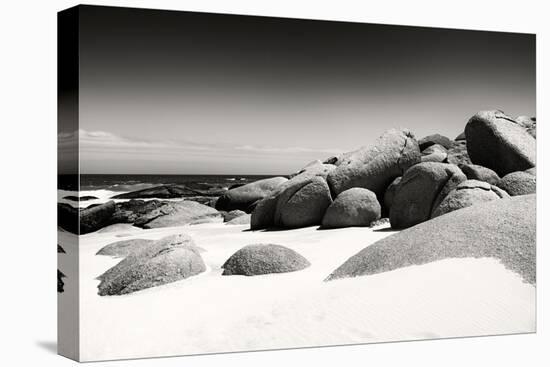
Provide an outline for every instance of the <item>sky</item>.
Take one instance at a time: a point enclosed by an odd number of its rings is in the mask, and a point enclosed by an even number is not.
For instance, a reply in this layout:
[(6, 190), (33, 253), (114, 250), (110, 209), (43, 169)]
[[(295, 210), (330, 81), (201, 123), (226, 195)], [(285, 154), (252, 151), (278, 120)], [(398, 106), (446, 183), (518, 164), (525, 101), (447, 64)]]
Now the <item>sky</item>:
[(453, 138), (462, 131), (468, 119), (479, 110), (500, 109), (512, 116), (535, 115), (535, 35), (273, 18), (85, 6), (80, 8), (79, 121), (80, 164), (82, 173), (201, 174), (290, 174), (313, 160), (325, 158), (370, 144), (388, 128), (407, 127), (419, 138), (432, 133), (440, 133)]

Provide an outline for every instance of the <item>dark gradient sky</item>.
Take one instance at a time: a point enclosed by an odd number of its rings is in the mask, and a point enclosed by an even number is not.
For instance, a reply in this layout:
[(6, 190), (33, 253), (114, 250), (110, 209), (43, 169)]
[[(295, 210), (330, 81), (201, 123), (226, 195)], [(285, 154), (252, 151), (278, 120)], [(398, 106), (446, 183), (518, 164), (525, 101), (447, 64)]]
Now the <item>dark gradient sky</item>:
[(419, 137), (436, 132), (455, 138), (470, 116), (481, 109), (501, 109), (513, 116), (535, 114), (535, 39), (533, 35), (270, 18), (85, 6), (80, 8), (80, 91), (81, 169), (82, 173), (206, 173), (265, 174), (293, 172), (312, 160), (368, 144), (390, 127), (407, 127)]

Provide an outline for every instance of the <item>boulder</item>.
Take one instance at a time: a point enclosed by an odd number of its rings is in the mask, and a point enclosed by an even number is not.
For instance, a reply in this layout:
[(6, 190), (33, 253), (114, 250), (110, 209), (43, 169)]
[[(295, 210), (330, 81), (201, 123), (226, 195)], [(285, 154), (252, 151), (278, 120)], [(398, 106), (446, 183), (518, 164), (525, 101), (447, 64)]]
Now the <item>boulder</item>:
[(392, 228), (400, 229), (410, 227), (427, 220), (430, 219), (432, 212), (447, 195), (450, 192), (462, 182), (466, 180), (466, 177), (458, 167), (450, 164), (430, 162), (418, 164), (407, 170), (403, 176), (395, 195), (390, 211), (390, 221)]
[(518, 124), (525, 128), (529, 134), (535, 138), (536, 138), (536, 117), (520, 116), (515, 119), (515, 120)]
[(459, 141), (455, 141), (452, 146), (448, 149), (447, 154), (447, 163), (458, 165), (463, 164), (471, 164), (472, 162), (468, 154), (467, 145), (466, 140), (461, 140)]
[(133, 199), (126, 202), (117, 203), (115, 212), (112, 217), (112, 221), (115, 223), (146, 223), (155, 218), (161, 214), (160, 208), (168, 204), (166, 203), (168, 202), (156, 200), (139, 200)]
[(264, 229), (272, 227), (275, 225), (274, 221), (276, 208), (277, 204), (277, 196), (270, 196), (272, 197), (265, 198), (259, 201), (251, 214), (250, 225), (251, 223), (250, 229), (255, 230)]
[(445, 162), (447, 158), (447, 152), (446, 148), (439, 144), (433, 144), (427, 148), (422, 151), (421, 162)]
[(362, 188), (351, 188), (339, 194), (332, 204), (327, 209), (322, 220), (322, 228), (336, 228), (358, 226), (370, 226), (372, 222), (381, 218), (381, 207), (375, 194), (370, 190)]
[(460, 134), (456, 136), (455, 141), (460, 141), (464, 140), (465, 142), (466, 138), (465, 134), (466, 133), (462, 132)]
[(492, 185), (496, 185), (500, 180), (500, 178), (497, 173), (490, 169), (482, 166), (471, 164), (460, 164), (459, 167), (469, 180), (474, 180), (483, 181), (488, 183)]
[(402, 177), (397, 177), (387, 188), (384, 194), (383, 200), (384, 206), (384, 211), (385, 213), (389, 213), (399, 184), (401, 181)]
[(289, 185), (285, 185), (285, 189), (278, 195), (275, 209), (274, 220), (274, 225), (278, 227), (291, 228), (297, 228), (321, 224), (322, 219), (326, 210), (332, 202), (331, 194), (327, 183), (323, 177), (315, 176), (312, 178), (307, 178), (295, 180)]
[(527, 172), (520, 171), (516, 172), (513, 172), (506, 175), (501, 179), (497, 185), (502, 189), (512, 196), (525, 195), (532, 194), (536, 193), (536, 175)]
[(298, 175), (302, 174), (306, 172), (312, 176), (322, 176), (326, 177), (326, 175), (336, 167), (335, 165), (322, 162), (319, 160), (311, 162), (305, 166), (300, 170), (296, 173), (290, 176), (292, 178)]
[(109, 201), (109, 202), (80, 210), (79, 214), (80, 226), (80, 235), (96, 231), (107, 225), (112, 224), (112, 216), (115, 212), (116, 209), (114, 201)]
[(96, 232), (99, 233), (115, 233), (120, 234), (129, 235), (141, 232), (144, 230), (141, 228), (136, 227), (129, 223), (115, 223), (102, 228)]
[(432, 213), (432, 218), (460, 209), (489, 201), (510, 197), (507, 193), (497, 187), (486, 182), (475, 180), (468, 180), (461, 183), (453, 190), (449, 193)]
[(226, 222), (226, 224), (231, 225), (237, 225), (250, 224), (251, 222), (251, 214), (244, 214), (244, 215), (236, 217), (231, 220)]
[(167, 202), (153, 213), (150, 216), (155, 218), (144, 223), (139, 221), (133, 224), (148, 229), (155, 228), (181, 226), (199, 221), (202, 223), (207, 222), (216, 222), (221, 221), (221, 214), (215, 209), (210, 207), (193, 201), (184, 200), (177, 202)]
[(425, 137), (419, 140), (418, 142), (420, 150), (423, 151), (427, 148), (431, 146), (436, 144), (448, 149), (452, 146), (452, 142), (448, 137), (438, 134), (433, 134)]
[(520, 274), (526, 282), (534, 284), (536, 273), (536, 195), (528, 195), (499, 200), (495, 200), (449, 213), (387, 237), (365, 248), (350, 258), (330, 275), (327, 280), (375, 274), (394, 270), (413, 265), (420, 265), (449, 258), (478, 258), (489, 257), (497, 259), (508, 269)]
[(236, 210), (248, 211), (252, 204), (268, 196), (279, 186), (287, 181), (287, 178), (283, 177), (272, 177), (274, 178), (263, 179), (226, 191), (217, 201), (215, 206), (217, 210), (229, 211)]
[(78, 227), (78, 223), (79, 209), (65, 203), (57, 203), (57, 216), (58, 226), (67, 231), (76, 234), (79, 232)]
[(97, 255), (109, 256), (117, 258), (123, 258), (133, 253), (136, 253), (146, 248), (150, 245), (155, 242), (154, 240), (144, 239), (132, 239), (128, 240), (118, 241), (105, 246), (99, 250), (96, 254)]
[(468, 153), (473, 163), (481, 165), (492, 169), (501, 176), (517, 171), (522, 171), (530, 168), (536, 166), (536, 141), (526, 130), (513, 119), (500, 111), (481, 111), (472, 117), (468, 122), (465, 129)]
[(309, 261), (295, 251), (284, 246), (273, 244), (252, 244), (244, 247), (233, 254), (222, 266), (224, 270), (222, 275), (242, 275), (249, 276), (278, 273), (292, 272), (302, 270), (310, 266)]
[(327, 175), (327, 181), (334, 197), (349, 188), (360, 187), (373, 191), (379, 198), (383, 195), (386, 188), (395, 178), (402, 175), (404, 171), (421, 160), (421, 156), (417, 141), (409, 130), (391, 130), (386, 132), (372, 145), (344, 155), (337, 167)]
[(247, 214), (246, 212), (239, 210), (233, 210), (233, 211), (221, 213), (223, 217), (223, 221), (226, 222), (228, 222), (236, 218)]
[(177, 281), (205, 272), (206, 266), (200, 255), (200, 251), (189, 236), (180, 234), (169, 236), (153, 242), (140, 251), (130, 254), (116, 265), (108, 270), (98, 278), (101, 282), (98, 286), (98, 292), (99, 296), (112, 295), (121, 295)]

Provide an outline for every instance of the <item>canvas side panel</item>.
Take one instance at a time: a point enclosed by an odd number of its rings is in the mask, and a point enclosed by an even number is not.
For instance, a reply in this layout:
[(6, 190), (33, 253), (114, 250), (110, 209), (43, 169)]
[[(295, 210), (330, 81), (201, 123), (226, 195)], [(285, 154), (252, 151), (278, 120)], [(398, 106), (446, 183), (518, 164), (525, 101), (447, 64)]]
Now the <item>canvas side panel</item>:
[(78, 138), (79, 124), (78, 114), (79, 86), (79, 53), (78, 8), (71, 8), (58, 13), (58, 202), (57, 206), (58, 220), (58, 290), (58, 325), (58, 354), (79, 361), (79, 246), (78, 229), (79, 225), (78, 212), (78, 199), (62, 199), (72, 196), (79, 198), (79, 142)]

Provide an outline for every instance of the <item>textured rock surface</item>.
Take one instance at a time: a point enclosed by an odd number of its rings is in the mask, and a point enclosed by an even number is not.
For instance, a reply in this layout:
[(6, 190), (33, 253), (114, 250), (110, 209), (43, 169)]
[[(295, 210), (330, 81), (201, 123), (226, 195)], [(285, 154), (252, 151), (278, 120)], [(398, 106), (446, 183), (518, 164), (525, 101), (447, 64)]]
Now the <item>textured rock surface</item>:
[(509, 269), (520, 274), (526, 282), (534, 284), (536, 280), (536, 198), (534, 194), (489, 202), (449, 213), (420, 224), (385, 238), (367, 247), (349, 259), (329, 276), (328, 280), (381, 273), (413, 265), (420, 265), (448, 258), (475, 258), (490, 257), (498, 259)]
[(492, 185), (496, 185), (500, 180), (500, 178), (497, 173), (490, 169), (482, 166), (471, 164), (464, 164), (459, 166), (460, 170), (461, 169), (468, 179), (473, 180), (483, 181), (488, 183)]
[(466, 180), (466, 177), (458, 167), (454, 165), (442, 163), (427, 162), (415, 165), (405, 172), (400, 183), (394, 198), (390, 212), (390, 222), (392, 227), (400, 229), (412, 226), (427, 220), (431, 217), (432, 210), (437, 207), (447, 194), (462, 182)]
[(326, 210), (332, 202), (331, 194), (328, 187), (327, 183), (323, 177), (317, 176), (310, 179), (306, 179), (298, 180), (284, 189), (278, 196), (275, 211), (274, 222), (275, 226), (287, 228), (295, 228), (321, 224), (322, 219)]
[(512, 196), (525, 195), (532, 194), (536, 193), (536, 175), (526, 172), (519, 171), (510, 173), (505, 176), (499, 181), (498, 186)]
[(481, 111), (472, 117), (468, 122), (466, 126), (465, 131), (467, 142), (468, 153), (473, 163), (481, 165), (492, 169), (501, 176), (503, 176), (511, 172), (526, 170), (536, 165), (536, 141), (526, 130), (513, 119), (500, 111)]
[(439, 144), (433, 144), (427, 148), (422, 151), (421, 162), (442, 162), (446, 161), (447, 157), (447, 149)]
[(466, 140), (461, 140), (454, 142), (452, 146), (447, 151), (447, 163), (458, 165), (463, 164), (471, 164), (472, 162), (468, 154), (467, 145)]
[(154, 240), (144, 239), (132, 239), (128, 240), (118, 241), (107, 245), (100, 249), (95, 255), (101, 255), (115, 257), (120, 257), (124, 258), (133, 253), (136, 253), (146, 248), (150, 245), (155, 242)]
[(216, 203), (216, 209), (225, 211), (240, 210), (248, 212), (250, 207), (256, 202), (272, 194), (273, 191), (279, 186), (288, 180), (284, 177), (275, 177), (256, 181), (230, 190), (229, 190), (219, 197)]
[(223, 217), (223, 221), (226, 222), (230, 221), (236, 218), (247, 214), (246, 212), (239, 210), (232, 210), (234, 211), (227, 212), (223, 212), (221, 213)]
[(146, 222), (147, 223), (136, 222), (135, 225), (149, 229), (154, 228), (180, 226), (198, 221), (207, 222), (214, 222), (221, 221), (221, 215), (217, 210), (208, 206), (192, 201), (185, 200), (178, 202), (168, 202), (157, 210), (156, 208), (156, 213), (151, 213), (155, 218)]
[(422, 138), (418, 141), (419, 147), (421, 151), (423, 151), (427, 148), (435, 144), (437, 144), (445, 148), (445, 149), (449, 149), (452, 145), (452, 141), (447, 137), (439, 134), (433, 134)]
[(244, 214), (244, 215), (236, 217), (231, 220), (226, 222), (226, 224), (231, 225), (235, 225), (250, 224), (251, 220), (251, 214)]
[(374, 192), (379, 196), (383, 195), (386, 188), (396, 177), (401, 176), (403, 172), (413, 165), (420, 162), (421, 156), (417, 141), (409, 130), (391, 130), (386, 132), (372, 145), (344, 155), (336, 169), (329, 173), (327, 180), (331, 191), (334, 196), (352, 187), (360, 187), (368, 189)]
[(260, 200), (255, 207), (251, 215), (251, 229), (254, 230), (269, 228), (274, 226), (274, 222), (275, 214), (277, 203), (277, 197), (273, 196)]
[(322, 228), (335, 228), (355, 226), (370, 226), (372, 222), (381, 218), (381, 208), (376, 196), (373, 192), (367, 189), (359, 188), (351, 188), (339, 194), (332, 204), (328, 208), (325, 213), (322, 222)]
[(160, 199), (177, 198), (184, 198), (198, 196), (217, 196), (221, 195), (226, 191), (221, 187), (211, 187), (205, 186), (203, 187), (198, 184), (194, 184), (190, 183), (189, 185), (162, 185), (116, 195), (111, 198), (116, 199), (135, 199), (156, 198)]
[(432, 213), (432, 217), (436, 217), (450, 212), (459, 209), (490, 201), (510, 197), (507, 193), (497, 187), (486, 182), (475, 180), (468, 180), (461, 183), (453, 190), (449, 193)]
[(223, 275), (243, 275), (250, 276), (277, 273), (282, 273), (302, 270), (310, 266), (309, 261), (295, 251), (280, 245), (272, 244), (255, 244), (246, 246), (235, 253), (222, 265), (223, 270)]
[(109, 295), (121, 295), (181, 280), (205, 271), (206, 267), (200, 255), (199, 250), (194, 244), (193, 240), (187, 235), (178, 234), (163, 238), (154, 242), (141, 251), (131, 254), (99, 277), (98, 294), (102, 296)]
[(399, 184), (401, 181), (402, 177), (397, 177), (387, 188), (385, 192), (383, 200), (384, 204), (384, 211), (389, 214), (395, 195), (398, 189)]
[(79, 214), (80, 216), (80, 234), (84, 234), (96, 231), (107, 225), (111, 223), (112, 218), (111, 218), (115, 211), (115, 205), (114, 201), (109, 201), (109, 202), (80, 210)]

